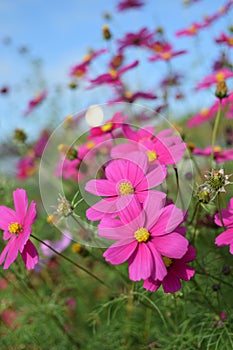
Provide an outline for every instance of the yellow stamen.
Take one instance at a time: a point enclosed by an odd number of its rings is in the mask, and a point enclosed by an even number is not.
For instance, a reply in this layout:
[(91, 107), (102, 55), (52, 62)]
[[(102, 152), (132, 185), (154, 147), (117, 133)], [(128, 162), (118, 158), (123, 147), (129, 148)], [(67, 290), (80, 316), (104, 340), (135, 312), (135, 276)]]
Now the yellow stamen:
[(134, 193), (134, 189), (131, 184), (130, 182), (126, 181), (122, 182), (121, 182), (119, 186), (119, 190), (121, 195), (125, 195), (132, 194)]
[(217, 82), (221, 82), (225, 80), (225, 76), (224, 73), (220, 72), (216, 74), (215, 77)]
[(79, 253), (81, 251), (82, 247), (80, 243), (74, 243), (71, 248), (72, 252), (75, 253)]
[(171, 52), (167, 51), (168, 52), (161, 53), (161, 57), (165, 60), (168, 60), (172, 57)]
[(101, 127), (101, 130), (104, 132), (110, 131), (112, 129), (113, 125), (112, 123), (107, 123), (105, 124)]
[(128, 91), (127, 90), (124, 94), (126, 98), (131, 98), (133, 96), (132, 92)]
[(111, 70), (110, 68), (109, 73), (113, 79), (116, 79), (118, 75), (116, 70), (112, 69)]
[(231, 37), (227, 39), (228, 44), (231, 46), (233, 46), (233, 37)]
[(155, 151), (150, 150), (146, 152), (148, 157), (148, 161), (151, 162), (152, 162), (158, 158), (158, 157)]
[(172, 259), (167, 257), (163, 256), (163, 260), (165, 264), (165, 265), (167, 268), (171, 266), (172, 264)]
[(203, 108), (200, 113), (202, 117), (206, 117), (208, 115), (209, 109), (205, 108)]
[(188, 29), (188, 30), (190, 34), (195, 34), (197, 31), (197, 27), (193, 25)]
[(214, 152), (221, 152), (222, 150), (223, 149), (219, 146), (214, 146)]
[(140, 228), (136, 231), (135, 231), (134, 236), (140, 244), (142, 242), (147, 242), (150, 236), (150, 234), (146, 228)]
[(9, 232), (12, 233), (16, 234), (17, 235), (21, 232), (23, 228), (22, 225), (16, 222), (15, 223), (11, 223), (8, 227)]
[(95, 143), (91, 141), (89, 143), (88, 141), (86, 145), (87, 149), (93, 149), (91, 148), (95, 147)]

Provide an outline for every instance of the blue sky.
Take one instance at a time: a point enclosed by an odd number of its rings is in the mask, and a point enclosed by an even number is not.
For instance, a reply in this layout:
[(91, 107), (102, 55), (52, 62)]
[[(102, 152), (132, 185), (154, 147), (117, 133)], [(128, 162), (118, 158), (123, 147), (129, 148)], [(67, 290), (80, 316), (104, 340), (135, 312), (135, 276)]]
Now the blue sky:
[[(186, 79), (187, 89), (193, 87), (195, 81), (199, 81), (202, 75), (210, 72), (212, 63), (211, 59), (216, 58), (216, 50), (211, 41), (231, 24), (230, 19), (232, 12), (212, 25), (210, 30), (203, 30), (198, 40), (194, 38), (175, 38), (174, 34), (177, 30), (189, 26), (192, 22), (201, 20), (204, 15), (212, 14), (227, 2), (220, 0), (202, 0), (190, 6), (184, 6), (182, 0), (147, 0), (144, 8), (138, 11), (128, 11), (124, 13), (116, 13), (116, 0), (79, 0), (59, 1), (51, 0), (44, 2), (37, 0), (0, 0), (0, 86), (9, 85), (10, 89), (10, 96), (0, 96), (0, 119), (2, 132), (0, 139), (10, 139), (13, 127), (24, 128), (33, 135), (33, 127), (42, 128), (51, 117), (60, 121), (66, 115), (88, 107), (89, 103), (104, 102), (104, 95), (107, 90), (74, 92), (67, 89), (69, 81), (68, 74), (70, 67), (81, 60), (89, 48), (99, 49), (107, 46), (102, 37), (101, 28), (106, 22), (102, 13), (109, 12), (113, 18), (108, 22), (115, 38), (121, 38), (125, 32), (135, 32), (146, 25), (150, 30), (162, 25), (166, 30), (166, 36), (174, 45), (175, 49), (190, 49), (191, 53), (181, 58), (174, 59), (174, 66), (186, 73)], [(141, 68), (131, 78), (130, 83), (141, 88), (154, 88), (165, 71), (165, 62), (159, 62), (149, 67)], [(49, 103), (45, 103), (26, 120), (23, 114), (28, 100), (44, 86), (49, 86)], [(212, 96), (204, 94), (195, 97), (191, 96), (183, 104), (179, 102), (177, 106), (177, 114), (184, 113), (187, 106), (193, 110), (202, 103), (205, 95), (205, 107), (212, 102)], [(23, 46), (28, 47), (29, 53), (25, 55), (19, 54), (18, 49)], [(105, 67), (97, 64), (95, 68), (97, 75), (105, 71)], [(2, 40), (7, 37), (11, 38), (11, 44), (5, 45)], [(129, 53), (133, 61), (135, 53), (132, 49)], [(35, 63), (37, 59), (41, 60), (42, 66)], [(154, 71), (152, 75), (152, 66)]]

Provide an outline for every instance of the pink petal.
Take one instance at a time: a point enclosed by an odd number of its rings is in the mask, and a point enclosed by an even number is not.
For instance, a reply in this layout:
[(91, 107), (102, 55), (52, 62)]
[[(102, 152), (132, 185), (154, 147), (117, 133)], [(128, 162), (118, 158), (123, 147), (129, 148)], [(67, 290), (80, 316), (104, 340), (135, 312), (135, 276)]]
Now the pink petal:
[(32, 201), (25, 216), (24, 223), (24, 228), (29, 227), (33, 224), (36, 219), (36, 214), (37, 216), (36, 209), (36, 203), (33, 201)]
[(146, 243), (139, 243), (137, 247), (137, 250), (135, 250), (133, 256), (132, 254), (129, 260), (129, 275), (131, 280), (134, 281), (138, 281), (142, 279), (147, 279), (151, 274), (154, 268), (153, 260), (151, 252)]
[(117, 198), (110, 198), (112, 199), (105, 198), (107, 199), (103, 199), (95, 204), (86, 211), (86, 215), (89, 220), (93, 221), (97, 221), (103, 218), (104, 216), (105, 215), (110, 213), (113, 214), (117, 214), (117, 207), (116, 209)]
[(151, 275), (152, 278), (156, 280), (162, 281), (165, 276), (166, 276), (167, 272), (167, 270), (161, 255), (156, 249), (152, 242), (150, 241), (149, 240), (148, 245), (151, 251), (152, 255), (154, 259), (154, 270), (152, 274)]
[(38, 253), (35, 247), (30, 240), (28, 240), (24, 247), (24, 249), (22, 253), (21, 254), (22, 257), (27, 269), (30, 270), (34, 268), (37, 263), (38, 263), (39, 259)]
[(165, 293), (173, 293), (177, 291), (181, 288), (181, 283), (179, 279), (174, 275), (171, 273), (170, 273), (166, 276), (165, 277), (163, 281), (162, 280), (162, 285)]
[(143, 288), (145, 288), (145, 289), (150, 291), (153, 292), (157, 291), (161, 284), (161, 281), (151, 279), (151, 278), (144, 280)]
[(137, 143), (135, 143), (129, 142), (131, 143), (120, 144), (112, 148), (111, 153), (111, 157), (114, 158), (120, 158), (124, 157), (124, 159), (127, 159), (127, 154), (131, 152), (137, 151), (138, 150), (138, 146)]
[(195, 270), (191, 267), (185, 264), (177, 264), (175, 262), (173, 268), (172, 266), (172, 271), (174, 275), (176, 275), (179, 279), (186, 280), (186, 281), (191, 279), (195, 273)]
[(126, 226), (121, 224), (123, 223), (119, 220), (114, 219), (110, 220), (107, 221), (108, 225), (108, 226), (103, 227), (106, 223), (105, 217), (98, 226), (98, 232), (99, 236), (100, 236), (107, 239), (116, 240), (122, 240), (131, 238), (131, 240), (134, 240), (134, 233), (126, 224)]
[(165, 207), (159, 219), (153, 227), (153, 235), (162, 235), (162, 234), (171, 232), (180, 224), (184, 221), (184, 216), (185, 216), (182, 210), (182, 209), (176, 207), (176, 206), (172, 204)]
[(132, 231), (136, 230), (141, 227), (144, 227), (145, 219), (145, 213), (142, 207), (135, 196), (123, 196), (117, 201), (117, 206), (119, 210), (119, 215), (123, 224), (126, 225), (131, 228)]
[(7, 231), (8, 229), (9, 224), (13, 222), (17, 222), (16, 215), (16, 213), (10, 208), (4, 206), (0, 206), (0, 228)]
[(137, 185), (137, 191), (143, 191), (143, 190), (152, 188), (161, 184), (164, 180), (166, 176), (166, 172), (164, 171), (164, 167), (158, 164), (153, 170), (149, 172), (141, 183)]
[(120, 264), (128, 260), (129, 258), (133, 253), (137, 246), (138, 243), (135, 239), (134, 241), (125, 243), (124, 241), (121, 242), (122, 244), (115, 247), (115, 245), (114, 244), (105, 251), (103, 255), (104, 256), (106, 261), (110, 262), (112, 264)]
[(91, 180), (86, 184), (85, 189), (86, 191), (96, 195), (99, 196), (117, 196), (116, 184), (107, 180), (102, 179), (98, 180)]
[(165, 206), (166, 194), (162, 192), (156, 191), (148, 191), (148, 197), (144, 203), (143, 202), (143, 207), (146, 213), (146, 226), (150, 232), (151, 227), (156, 223), (161, 213), (162, 208)]
[(222, 246), (230, 244), (233, 242), (233, 229), (231, 229), (233, 228), (229, 229), (220, 234), (215, 240), (215, 244), (219, 245), (217, 246)]
[(26, 191), (23, 189), (16, 189), (13, 193), (14, 203), (16, 214), (19, 219), (17, 220), (20, 221), (22, 224), (24, 221), (24, 217), (25, 217), (28, 205), (28, 200)]
[[(232, 211), (226, 210), (222, 210), (222, 220), (223, 222), (225, 227), (232, 226), (233, 224), (233, 218), (232, 220), (233, 215)], [(220, 219), (220, 215), (218, 214), (216, 214), (214, 218), (215, 223), (219, 226), (222, 226), (222, 223)]]
[(188, 246), (188, 240), (181, 235), (177, 233), (172, 233), (162, 236), (158, 236), (154, 237), (152, 241), (157, 250), (158, 251), (159, 251), (161, 255), (171, 258), (179, 259), (180, 258), (186, 253)]
[[(3, 269), (8, 269), (11, 264), (15, 261), (18, 255), (18, 251), (16, 243), (15, 237), (12, 237), (12, 238), (8, 243), (9, 248), (6, 251), (8, 250), (4, 265)], [(6, 250), (4, 249), (3, 253), (6, 254), (4, 251)]]

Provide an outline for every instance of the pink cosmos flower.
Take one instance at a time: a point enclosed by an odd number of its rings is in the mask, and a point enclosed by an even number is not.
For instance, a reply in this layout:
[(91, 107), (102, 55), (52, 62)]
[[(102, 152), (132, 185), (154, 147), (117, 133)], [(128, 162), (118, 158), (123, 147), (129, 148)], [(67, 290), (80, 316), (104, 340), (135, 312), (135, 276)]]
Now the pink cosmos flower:
[(34, 147), (34, 151), (35, 157), (36, 157), (40, 158), (42, 155), (45, 147), (49, 139), (50, 135), (50, 131), (45, 129), (45, 130), (42, 131), (39, 138), (35, 144)]
[[(66, 230), (65, 229), (62, 233), (62, 237), (61, 240), (55, 241), (53, 242), (49, 240), (44, 240), (44, 242), (60, 253), (64, 251), (70, 244), (72, 240), (72, 234)], [(49, 248), (43, 244), (41, 244), (40, 247), (41, 251), (43, 255), (50, 258), (55, 255), (55, 252), (54, 252)]]
[(124, 37), (124, 38), (117, 40), (118, 48), (118, 52), (121, 53), (126, 48), (130, 46), (141, 47), (150, 47), (150, 42), (154, 35), (154, 31), (152, 32), (151, 32), (145, 27), (144, 27), (136, 33), (127, 33)]
[(72, 67), (70, 71), (70, 76), (73, 77), (81, 78), (82, 77), (86, 74), (88, 69), (88, 65), (93, 61), (93, 59), (97, 57), (103, 53), (107, 52), (107, 49), (99, 49), (101, 50), (97, 50), (90, 53), (84, 57), (82, 62)]
[(187, 123), (188, 128), (189, 127), (192, 127), (200, 125), (207, 121), (211, 120), (216, 114), (218, 110), (219, 106), (219, 98), (212, 106), (208, 108), (204, 108), (198, 113), (192, 117), (191, 118)]
[[(222, 210), (222, 220), (225, 227), (227, 227), (227, 230), (222, 233), (216, 238), (215, 243), (219, 246), (231, 245), (230, 246), (230, 253), (233, 254), (233, 198), (231, 198), (229, 203), (227, 209)], [(216, 213), (215, 218), (215, 222), (218, 226), (222, 226), (222, 223), (220, 219), (220, 215)]]
[(184, 280), (186, 281), (191, 279), (195, 273), (195, 270), (186, 264), (192, 261), (196, 258), (196, 254), (195, 250), (193, 246), (189, 246), (188, 250), (182, 258), (178, 259), (174, 259), (163, 257), (163, 259), (167, 269), (167, 274), (162, 281), (157, 280), (153, 280), (151, 277), (144, 282), (143, 287), (151, 292), (155, 292), (159, 288), (161, 284), (165, 293), (173, 293), (177, 291), (181, 288), (181, 284), (180, 280)]
[(175, 34), (177, 37), (184, 36), (195, 36), (198, 32), (199, 30), (203, 28), (203, 24), (197, 23), (196, 22), (194, 23), (189, 27), (188, 28), (177, 31)]
[(149, 56), (149, 61), (153, 62), (154, 61), (160, 60), (169, 61), (173, 58), (180, 55), (187, 53), (187, 51), (186, 50), (174, 51), (171, 45), (169, 43), (163, 50), (156, 54), (150, 57)]
[[(105, 171), (106, 179), (91, 180), (86, 184), (85, 189), (86, 191), (98, 196), (102, 196), (106, 197), (95, 204), (87, 210), (86, 215), (89, 220), (96, 221), (102, 219), (107, 214), (116, 215), (121, 205), (125, 206), (125, 199), (126, 197), (129, 203), (133, 197), (136, 197), (138, 201), (142, 203), (147, 198), (149, 189), (159, 185), (164, 181), (166, 174), (162, 166), (156, 166), (152, 171), (148, 171), (148, 160), (146, 155), (141, 152), (134, 152), (125, 160), (123, 155), (122, 159), (113, 160), (106, 166)], [(158, 198), (165, 198), (165, 194), (161, 192), (155, 191), (153, 192), (157, 193)]]
[(155, 192), (151, 191), (144, 205), (143, 210), (136, 198), (132, 198), (131, 203), (119, 212), (120, 220), (116, 220), (110, 219), (98, 226), (98, 232), (101, 237), (116, 241), (103, 254), (106, 260), (112, 264), (121, 264), (128, 261), (129, 267), (129, 276), (131, 280), (136, 281), (149, 278), (162, 281), (168, 272), (162, 257), (166, 256), (172, 259), (179, 259), (183, 257), (187, 250), (188, 246), (188, 240), (181, 234), (178, 226), (183, 222), (184, 218), (182, 210), (177, 208), (173, 205), (164, 206), (164, 199), (158, 198)]
[(229, 78), (233, 77), (233, 72), (228, 69), (224, 68), (226, 69), (221, 69), (218, 71), (212, 74), (205, 76), (203, 80), (199, 83), (197, 84), (196, 89), (197, 90), (205, 88), (207, 88), (212, 85), (225, 80)]
[(88, 139), (92, 139), (100, 136), (108, 134), (112, 134), (113, 130), (117, 129), (122, 127), (124, 120), (125, 122), (128, 118), (128, 116), (123, 116), (121, 112), (116, 112), (111, 119), (110, 119), (104, 124), (100, 126), (90, 128), (90, 134), (88, 137)]
[(27, 110), (24, 113), (25, 116), (29, 114), (39, 105), (46, 99), (48, 93), (47, 89), (45, 89), (41, 92), (34, 98), (28, 102), (28, 106)]
[(148, 158), (150, 165), (161, 164), (167, 165), (177, 163), (183, 156), (185, 152), (186, 146), (182, 139), (178, 136), (173, 135), (173, 129), (168, 129), (164, 130), (155, 135), (154, 132), (154, 127), (148, 127), (142, 128), (135, 132), (129, 125), (124, 124), (122, 129), (124, 136), (131, 142), (123, 144), (120, 144), (112, 148), (111, 155), (114, 158), (126, 157), (126, 155), (132, 152), (136, 151), (140, 151), (146, 154)]
[(36, 214), (35, 203), (36, 202), (32, 201), (28, 209), (28, 200), (26, 192), (24, 189), (16, 189), (13, 193), (13, 197), (14, 201), (15, 211), (10, 208), (4, 206), (0, 206), (0, 227), (3, 231), (3, 240), (9, 240), (7, 244), (2, 252), (0, 256), (0, 265), (5, 261), (3, 269), (8, 269), (11, 264), (15, 261), (18, 255), (18, 252), (20, 252), (27, 269), (29, 270), (34, 268), (38, 261), (38, 255), (37, 251), (35, 247), (32, 243), (29, 238), (32, 231), (31, 226), (36, 219)]
[(19, 180), (24, 180), (33, 175), (34, 175), (37, 169), (37, 163), (35, 159), (34, 154), (30, 155), (29, 155), (19, 160), (17, 164), (17, 171), (16, 175)]
[[(214, 149), (214, 157), (215, 161), (220, 163), (228, 161), (233, 160), (233, 149), (228, 149), (224, 150), (220, 147), (219, 146), (215, 146)], [(203, 149), (197, 148), (195, 148), (193, 150), (193, 154), (201, 156), (204, 156), (209, 157), (212, 153), (212, 146), (209, 146)]]
[(94, 79), (91, 79), (90, 82), (92, 83), (90, 87), (88, 88), (92, 88), (103, 84), (111, 84), (109, 85), (118, 84), (118, 85), (122, 84), (121, 80), (121, 76), (126, 72), (131, 69), (136, 67), (139, 63), (139, 62), (140, 61), (136, 60), (130, 64), (123, 67), (118, 70), (111, 69), (110, 71), (101, 75)]
[(143, 6), (144, 4), (144, 2), (140, 0), (121, 0), (117, 5), (118, 12), (119, 11), (124, 11), (130, 9), (139, 8)]
[(109, 100), (109, 104), (114, 103), (120, 102), (124, 102), (133, 103), (135, 100), (140, 99), (153, 100), (157, 98), (156, 94), (144, 92), (140, 91), (132, 93), (131, 91), (125, 91), (123, 88), (116, 92), (118, 93), (116, 94), (121, 95), (110, 101)]
[(216, 37), (215, 42), (221, 44), (225, 44), (230, 47), (233, 47), (233, 36), (230, 36), (232, 37), (226, 35), (225, 33), (221, 33), (221, 34), (217, 39)]

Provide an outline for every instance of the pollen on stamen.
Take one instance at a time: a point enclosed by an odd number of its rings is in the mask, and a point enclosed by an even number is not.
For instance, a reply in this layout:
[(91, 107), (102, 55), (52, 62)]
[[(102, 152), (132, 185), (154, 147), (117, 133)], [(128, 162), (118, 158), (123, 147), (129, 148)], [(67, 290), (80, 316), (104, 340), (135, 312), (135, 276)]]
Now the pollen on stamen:
[(146, 228), (139, 228), (139, 229), (135, 231), (134, 236), (140, 244), (142, 242), (147, 242), (150, 236), (150, 234)]
[(110, 131), (112, 129), (113, 125), (112, 123), (107, 123), (105, 124), (101, 127), (101, 130), (104, 132)]
[(9, 232), (17, 235), (21, 232), (23, 228), (22, 225), (16, 222), (15, 223), (11, 223), (8, 227)]
[(148, 157), (148, 161), (151, 162), (152, 162), (158, 158), (157, 153), (154, 151), (150, 150), (146, 152)]
[(165, 264), (165, 265), (167, 268), (171, 266), (172, 264), (172, 259), (168, 257), (164, 256), (163, 255), (163, 260)]
[(122, 182), (121, 182), (119, 186), (119, 190), (121, 195), (125, 195), (132, 194), (134, 193), (134, 189), (130, 182), (126, 181)]

